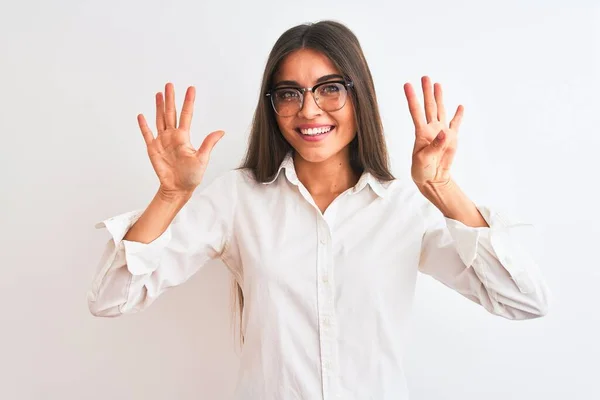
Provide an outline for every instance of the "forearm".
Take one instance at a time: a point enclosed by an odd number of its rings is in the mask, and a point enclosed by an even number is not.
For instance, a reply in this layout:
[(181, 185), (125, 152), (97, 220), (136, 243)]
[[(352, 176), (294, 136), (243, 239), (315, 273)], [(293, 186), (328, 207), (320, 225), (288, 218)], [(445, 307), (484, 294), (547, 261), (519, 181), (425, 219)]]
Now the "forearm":
[(143, 243), (147, 244), (153, 241), (166, 231), (167, 227), (171, 224), (177, 214), (186, 203), (190, 199), (191, 195), (172, 196), (165, 196), (158, 192), (137, 221), (128, 231), (123, 240), (125, 240)]
[(432, 185), (428, 184), (418, 187), (421, 193), (442, 212), (445, 217), (456, 220), (470, 227), (487, 227), (489, 226), (475, 205), (452, 179), (446, 185)]

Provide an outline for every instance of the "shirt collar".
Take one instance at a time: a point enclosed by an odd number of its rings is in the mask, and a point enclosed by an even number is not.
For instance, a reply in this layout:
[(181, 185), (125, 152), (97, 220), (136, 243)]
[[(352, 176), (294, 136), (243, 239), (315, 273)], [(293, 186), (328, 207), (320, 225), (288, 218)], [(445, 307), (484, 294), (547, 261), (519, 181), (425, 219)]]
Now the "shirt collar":
[(273, 178), (269, 181), (262, 183), (265, 184), (270, 184), (276, 181), (281, 171), (284, 170), (287, 178), (293, 185), (298, 185), (299, 181), (296, 174), (293, 159), (292, 152), (288, 152), (284, 158), (277, 171)]
[[(368, 184), (374, 192), (380, 197), (383, 198), (388, 190), (390, 182), (382, 183), (369, 172), (364, 172), (357, 183), (352, 190), (353, 194), (361, 191)], [(300, 183), (295, 170), (292, 152), (288, 152), (279, 167), (273, 178), (269, 181), (262, 183), (266, 185), (275, 182), (279, 176), (281, 171), (284, 170), (285, 175), (289, 182), (297, 186)]]

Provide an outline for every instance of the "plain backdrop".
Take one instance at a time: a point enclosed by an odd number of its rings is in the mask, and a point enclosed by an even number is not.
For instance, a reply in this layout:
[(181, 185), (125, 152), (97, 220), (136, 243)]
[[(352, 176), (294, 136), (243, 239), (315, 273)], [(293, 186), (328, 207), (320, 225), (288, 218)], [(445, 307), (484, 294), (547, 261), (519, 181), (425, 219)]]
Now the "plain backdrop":
[(170, 80), (175, 86), (178, 110), (188, 85), (198, 88), (191, 142), (197, 147), (208, 132), (223, 128), (227, 134), (216, 147), (204, 183), (241, 163), (266, 58), (278, 35), (297, 24), (330, 18), (347, 24), (359, 37), (373, 74), (394, 169), (399, 179), (408, 179), (414, 133), (401, 85), (408, 81), (419, 87), (419, 77), (427, 74), (444, 86), (447, 109), (466, 106), (453, 175), (473, 201), (498, 208), (536, 225), (539, 241), (534, 250), (553, 294), (548, 315), (541, 319), (517, 322), (494, 316), (430, 278), (420, 274), (405, 366), (413, 400), (454, 399), (599, 399), (600, 352), (599, 169), (600, 103), (600, 4), (596, 1), (328, 1), (269, 2), (261, 1), (35, 1), (2, 2), (0, 10), (0, 166), (1, 182), (0, 213), (0, 399), (146, 399), (228, 399), (237, 373), (237, 350), (231, 325), (229, 276), (222, 264), (210, 263), (183, 285), (169, 291), (142, 313), (111, 319), (93, 317), (87, 309), (86, 294), (109, 234), (93, 225), (113, 215), (147, 206), (158, 186), (135, 117), (139, 113), (154, 121), (154, 96)]

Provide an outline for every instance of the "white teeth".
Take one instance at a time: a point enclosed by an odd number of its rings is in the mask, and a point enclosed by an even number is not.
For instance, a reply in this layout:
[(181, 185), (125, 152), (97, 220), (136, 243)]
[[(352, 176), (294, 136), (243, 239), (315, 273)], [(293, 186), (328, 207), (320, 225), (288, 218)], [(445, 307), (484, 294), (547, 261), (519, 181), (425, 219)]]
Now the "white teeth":
[(323, 134), (328, 132), (333, 128), (330, 126), (328, 127), (311, 128), (307, 129), (300, 129), (300, 132), (304, 135), (314, 135)]

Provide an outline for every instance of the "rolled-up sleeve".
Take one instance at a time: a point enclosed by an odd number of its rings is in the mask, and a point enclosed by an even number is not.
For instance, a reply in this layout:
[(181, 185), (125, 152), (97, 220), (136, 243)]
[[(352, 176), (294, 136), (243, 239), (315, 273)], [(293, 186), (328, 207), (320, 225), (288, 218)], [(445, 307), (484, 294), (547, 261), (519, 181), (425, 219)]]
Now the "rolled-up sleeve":
[(529, 319), (546, 315), (549, 301), (549, 291), (538, 265), (532, 256), (532, 248), (535, 238), (533, 225), (520, 222), (483, 206), (477, 207), (489, 226), (475, 228), (467, 226), (460, 222), (443, 216), (437, 209), (433, 210), (429, 206), (425, 215), (426, 227), (423, 237), (419, 270), (481, 305), (489, 312), (510, 319)]
[(142, 310), (147, 307), (168, 289), (184, 283), (208, 261), (222, 256), (226, 249), (231, 238), (236, 199), (236, 176), (234, 170), (216, 179), (192, 197), (162, 234), (149, 244), (124, 240), (124, 236), (142, 214), (143, 210), (129, 211), (97, 223), (95, 228), (107, 230), (110, 236), (98, 263), (87, 297), (89, 310), (94, 316), (111, 317)]

